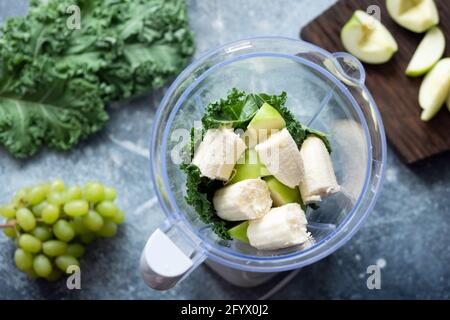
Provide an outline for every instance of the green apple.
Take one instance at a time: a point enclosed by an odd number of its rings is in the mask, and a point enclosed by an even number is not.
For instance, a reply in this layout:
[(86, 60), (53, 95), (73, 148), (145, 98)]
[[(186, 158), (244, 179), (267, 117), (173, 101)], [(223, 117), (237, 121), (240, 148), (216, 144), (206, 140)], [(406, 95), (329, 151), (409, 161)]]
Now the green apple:
[(386, 3), (387, 9), (393, 20), (403, 27), (409, 30), (417, 33), (421, 33), (438, 24), (439, 22), (439, 14), (436, 6), (433, 0), (387, 0)]
[(243, 158), (239, 159), (235, 167), (235, 174), (227, 184), (231, 184), (236, 183), (243, 180), (252, 179), (263, 177), (271, 175), (268, 171), (264, 164), (261, 162), (257, 153), (254, 149), (247, 149), (244, 154)]
[(441, 58), (444, 53), (445, 49), (446, 43), (445, 37), (442, 31), (439, 27), (433, 27), (428, 31), (423, 39), (419, 45), (410, 62), (406, 70), (406, 75), (414, 77), (423, 75), (429, 71)]
[(246, 221), (228, 230), (229, 235), (234, 239), (238, 240), (245, 243), (249, 243), (249, 240), (247, 236), (247, 231), (249, 223), (250, 222)]
[(278, 207), (290, 203), (298, 203), (302, 204), (300, 193), (298, 188), (293, 189), (283, 184), (274, 177), (272, 176), (264, 178), (268, 186), (274, 206)]
[(394, 38), (382, 23), (372, 16), (358, 9), (344, 26), (341, 32), (341, 40), (346, 50), (364, 62), (372, 64), (380, 64), (389, 61), (394, 54), (398, 50), (398, 46)]
[(284, 118), (280, 114), (277, 110), (268, 103), (264, 103), (255, 115), (249, 124), (247, 128), (246, 134), (248, 139), (249, 139), (248, 144), (251, 147), (262, 141), (266, 140), (269, 136), (272, 130), (279, 130), (283, 129), (286, 125)]
[(423, 111), (421, 117), (422, 121), (428, 121), (438, 112), (446, 101), (450, 93), (450, 58), (447, 58), (440, 60), (426, 76), (421, 85), (419, 93), (419, 103)]

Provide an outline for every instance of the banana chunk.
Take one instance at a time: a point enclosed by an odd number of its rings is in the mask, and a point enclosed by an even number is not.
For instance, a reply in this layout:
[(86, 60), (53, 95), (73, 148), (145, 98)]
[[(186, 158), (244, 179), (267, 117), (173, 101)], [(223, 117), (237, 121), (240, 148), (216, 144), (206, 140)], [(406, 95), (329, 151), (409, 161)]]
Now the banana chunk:
[(283, 206), (271, 209), (265, 216), (259, 219), (250, 221), (247, 232), (250, 245), (260, 250), (275, 250), (305, 243), (312, 238), (306, 228), (307, 220), (304, 213), (299, 204), (291, 203)]
[(278, 180), (285, 185), (291, 188), (298, 186), (302, 177), (303, 168), (300, 153), (294, 140), (286, 128), (272, 135), (271, 135), (269, 139), (259, 144), (255, 147), (261, 161), (266, 167), (269, 172)]
[(226, 181), (230, 178), (234, 167), (237, 161), (246, 149), (246, 145), (242, 139), (231, 129), (221, 128), (223, 129), (211, 129), (207, 131), (194, 156), (192, 163), (197, 166), (202, 174), (203, 175), (211, 179)]
[(214, 195), (213, 200), (213, 204), (217, 214), (221, 218), (228, 221), (236, 221), (251, 220), (263, 217), (270, 209), (272, 205), (272, 201), (269, 189), (265, 181), (259, 179), (249, 179), (241, 181), (218, 190)]
[(306, 204), (314, 202), (318, 202), (329, 195), (337, 192), (340, 190), (340, 186), (338, 185), (329, 153), (325, 145), (321, 139), (315, 136), (309, 136), (303, 143), (300, 152), (303, 165), (303, 177), (300, 183), (300, 192), (304, 203)]

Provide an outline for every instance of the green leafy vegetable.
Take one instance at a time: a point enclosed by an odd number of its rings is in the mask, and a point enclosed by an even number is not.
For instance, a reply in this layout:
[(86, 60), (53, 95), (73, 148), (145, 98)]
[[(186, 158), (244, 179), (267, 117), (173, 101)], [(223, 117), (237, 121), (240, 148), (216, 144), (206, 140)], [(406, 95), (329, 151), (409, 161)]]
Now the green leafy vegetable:
[(228, 222), (221, 219), (216, 215), (214, 207), (212, 203), (212, 198), (216, 190), (223, 186), (223, 183), (219, 181), (215, 181), (201, 175), (200, 171), (197, 166), (190, 164), (182, 164), (181, 169), (187, 174), (187, 180), (186, 185), (187, 191), (186, 202), (193, 207), (198, 214), (202, 222), (207, 224), (211, 224), (213, 231), (221, 238), (227, 240), (231, 239), (228, 230), (232, 225)]
[[(0, 142), (15, 156), (24, 157), (34, 154), (43, 143), (58, 149), (67, 150), (83, 138), (102, 127), (106, 120), (104, 105), (112, 101), (122, 100), (161, 86), (183, 68), (194, 51), (193, 40), (189, 27), (184, 0), (31, 0), (28, 16), (9, 19), (1, 29), (0, 48)], [(81, 15), (80, 29), (68, 28), (67, 23), (71, 15), (67, 10), (72, 5), (79, 6)], [(78, 90), (81, 97), (73, 96), (73, 90)], [(79, 90), (73, 83), (81, 84)], [(75, 97), (78, 101), (68, 102)], [(55, 122), (55, 115), (61, 119)]]
[(254, 95), (247, 95), (244, 91), (240, 91), (235, 88), (231, 90), (226, 99), (222, 99), (216, 102), (209, 104), (206, 108), (205, 113), (202, 119), (202, 123), (205, 130), (222, 127), (228, 127), (238, 129), (245, 129), (260, 107)]

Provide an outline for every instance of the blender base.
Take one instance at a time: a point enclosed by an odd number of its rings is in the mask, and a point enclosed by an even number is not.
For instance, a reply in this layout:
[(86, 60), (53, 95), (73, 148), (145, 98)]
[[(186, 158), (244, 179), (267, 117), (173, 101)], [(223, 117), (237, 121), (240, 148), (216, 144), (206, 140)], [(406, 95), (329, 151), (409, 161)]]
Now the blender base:
[(231, 268), (224, 266), (209, 259), (204, 262), (211, 268), (211, 269), (228, 282), (236, 286), (247, 288), (254, 287), (263, 284), (271, 279), (279, 273), (249, 272), (237, 269)]

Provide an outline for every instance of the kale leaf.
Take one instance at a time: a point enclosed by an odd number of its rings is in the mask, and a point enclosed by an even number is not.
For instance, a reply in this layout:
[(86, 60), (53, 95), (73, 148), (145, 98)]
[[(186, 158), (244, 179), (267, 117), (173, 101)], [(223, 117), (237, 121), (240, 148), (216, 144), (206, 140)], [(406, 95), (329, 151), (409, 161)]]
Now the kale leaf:
[(186, 173), (187, 179), (186, 186), (187, 190), (187, 194), (185, 198), (187, 203), (192, 206), (199, 215), (201, 221), (206, 224), (210, 224), (214, 232), (221, 238), (227, 240), (231, 240), (228, 230), (233, 224), (224, 220), (223, 220), (217, 216), (212, 202), (212, 198), (216, 190), (223, 187), (223, 183), (219, 181), (210, 179), (201, 175), (199, 168), (192, 164), (182, 164), (181, 169)]
[[(123, 100), (162, 86), (169, 79), (176, 75), (187, 63), (194, 50), (193, 37), (188, 25), (185, 0), (31, 0), (28, 16), (10, 18), (0, 30), (0, 142), (16, 157), (25, 157), (34, 154), (44, 144), (64, 151), (75, 145), (78, 141), (101, 128), (106, 121), (105, 106), (109, 102)], [(74, 5), (79, 6), (81, 15), (80, 29), (69, 28), (67, 23), (71, 15), (66, 9)]]

